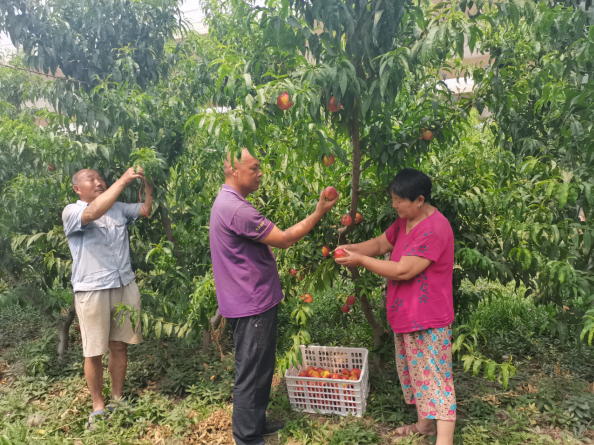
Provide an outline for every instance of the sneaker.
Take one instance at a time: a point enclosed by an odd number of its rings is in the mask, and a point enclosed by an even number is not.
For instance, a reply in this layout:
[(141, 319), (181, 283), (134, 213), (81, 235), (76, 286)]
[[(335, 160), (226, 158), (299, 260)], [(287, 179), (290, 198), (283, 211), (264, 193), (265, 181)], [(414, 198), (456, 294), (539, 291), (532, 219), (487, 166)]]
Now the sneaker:
[(281, 421), (267, 421), (265, 426), (262, 432), (262, 435), (268, 435), (275, 434), (285, 426), (285, 422)]
[(105, 419), (109, 417), (105, 415), (105, 411), (102, 409), (90, 413), (88, 421), (87, 428), (90, 431), (94, 431), (94, 426), (92, 425), (96, 416), (103, 416)]

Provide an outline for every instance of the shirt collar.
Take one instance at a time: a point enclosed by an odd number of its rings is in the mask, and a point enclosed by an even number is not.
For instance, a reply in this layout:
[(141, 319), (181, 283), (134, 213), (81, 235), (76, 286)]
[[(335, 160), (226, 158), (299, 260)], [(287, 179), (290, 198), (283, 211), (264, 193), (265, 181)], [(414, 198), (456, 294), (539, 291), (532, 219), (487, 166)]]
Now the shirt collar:
[(76, 204), (80, 206), (87, 207), (88, 207), (89, 203), (87, 203), (81, 200), (77, 200)]
[(222, 191), (230, 192), (231, 193), (237, 196), (243, 200), (245, 201), (246, 199), (235, 189), (233, 187), (226, 184), (223, 184), (222, 187)]

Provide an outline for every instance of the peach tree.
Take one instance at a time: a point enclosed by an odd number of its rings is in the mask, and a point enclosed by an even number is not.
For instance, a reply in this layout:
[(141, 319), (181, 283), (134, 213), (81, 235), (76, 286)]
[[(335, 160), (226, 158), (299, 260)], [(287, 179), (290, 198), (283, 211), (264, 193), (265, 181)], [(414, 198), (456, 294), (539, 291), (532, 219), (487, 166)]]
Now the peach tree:
[(527, 1), (500, 3), (486, 14), (493, 25), (492, 31), (482, 35), (473, 43), (490, 58), (485, 66), (472, 69), (472, 76), (476, 83), (474, 100), (478, 109), (488, 108), (492, 114), (484, 126), (490, 140), (501, 152), (491, 175), (478, 182), (464, 184), (464, 176), (451, 185), (446, 201), (466, 235), (458, 252), (459, 265), (467, 269), (472, 279), (484, 276), (502, 281), (512, 279), (524, 285), (539, 304), (551, 305), (554, 309), (546, 329), (565, 342), (574, 337), (579, 345), (587, 333), (590, 344), (594, 333), (592, 327), (594, 283), (591, 272), (593, 248), (592, 227), (594, 197), (592, 190), (594, 143), (592, 104), (594, 85), (592, 74), (594, 47), (593, 8), (589, 3)]
[[(126, 2), (58, 0), (39, 4), (8, 0), (0, 2), (0, 27), (22, 50), (20, 57), (12, 61), (20, 66), (59, 76), (66, 80), (39, 81), (39, 76), (16, 77), (13, 70), (2, 68), (1, 84), (2, 98), (8, 106), (21, 107), (28, 101), (43, 100), (51, 106), (39, 113), (48, 126), (41, 128), (17, 115), (3, 122), (2, 155), (10, 161), (3, 165), (2, 201), (6, 203), (1, 214), (6, 223), (2, 230), (3, 266), (0, 276), (14, 288), (31, 285), (39, 292), (47, 292), (59, 275), (59, 286), (68, 288), (70, 254), (61, 228), (60, 209), (76, 199), (69, 186), (69, 177), (79, 169), (85, 167), (97, 169), (110, 185), (129, 166), (142, 165), (156, 185), (154, 213), (150, 221), (143, 220), (131, 230), (132, 260), (145, 288), (146, 307), (151, 317), (150, 330), (155, 333), (200, 334), (199, 324), (189, 329), (188, 320), (204, 322), (208, 305), (194, 304), (192, 296), (198, 286), (196, 278), (208, 271), (208, 239), (202, 207), (210, 207), (210, 160), (189, 155), (199, 141), (184, 136), (183, 125), (196, 110), (195, 105), (210, 79), (201, 68), (208, 58), (196, 59), (195, 35), (188, 35), (180, 45), (172, 38), (185, 30), (176, 1)], [(121, 199), (130, 202), (139, 202), (139, 184), (124, 190)], [(168, 246), (172, 247), (171, 273), (151, 275), (151, 270), (160, 270), (168, 253)], [(74, 315), (72, 306), (64, 328), (66, 333)], [(194, 317), (193, 306), (205, 309)], [(209, 158), (217, 158), (215, 149)]]
[[(187, 123), (214, 141), (226, 141), (228, 150), (234, 153), (243, 146), (269, 160), (271, 172), (276, 170), (287, 179), (272, 186), (280, 192), (280, 198), (257, 196), (264, 214), (276, 205), (272, 219), (287, 227), (298, 219), (279, 221), (284, 215), (293, 217), (302, 216), (325, 185), (336, 185), (343, 197), (339, 204), (340, 210), (351, 217), (351, 225), (340, 227), (336, 214), (311, 236), (320, 244), (302, 253), (306, 270), (311, 273), (303, 282), (324, 290), (341, 274), (331, 259), (323, 259), (319, 251), (324, 243), (330, 246), (367, 239), (384, 231), (395, 218), (382, 192), (394, 173), (401, 167), (414, 164), (433, 144), (444, 145), (454, 140), (456, 120), (464, 116), (474, 104), (465, 101), (463, 108), (443, 81), (439, 71), (458, 69), (454, 57), (463, 55), (465, 39), (481, 34), (479, 26), (468, 19), (465, 9), (474, 5), (419, 5), (409, 1), (375, 1), (341, 0), (267, 2), (264, 8), (239, 1), (228, 2), (230, 14), (223, 14), (214, 3), (209, 4), (211, 36), (220, 40), (219, 57), (210, 64), (217, 77), (216, 92), (226, 97), (216, 103), (230, 107), (226, 112), (197, 114)], [(381, 280), (352, 268), (348, 277), (355, 282), (355, 294), (373, 332), (374, 351), (379, 352), (388, 339), (381, 297), (372, 297), (373, 291), (381, 286)], [(312, 310), (295, 298), (293, 315), (296, 322), (291, 334), (293, 345), (286, 357), (285, 366), (296, 361), (299, 343), (308, 341), (307, 319)], [(323, 156), (337, 158), (342, 166), (323, 169), (320, 161)], [(278, 105), (285, 92), (292, 106)], [(355, 222), (357, 212), (362, 214), (365, 222), (358, 226)], [(296, 210), (279, 212), (279, 205)], [(288, 182), (290, 189), (282, 190)]]

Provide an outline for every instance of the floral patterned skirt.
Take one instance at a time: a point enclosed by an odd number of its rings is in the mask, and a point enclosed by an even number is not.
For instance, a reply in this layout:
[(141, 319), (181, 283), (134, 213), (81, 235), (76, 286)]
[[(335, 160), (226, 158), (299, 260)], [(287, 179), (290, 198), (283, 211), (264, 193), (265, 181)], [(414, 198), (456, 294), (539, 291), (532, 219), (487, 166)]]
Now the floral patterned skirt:
[(456, 401), (452, 368), (452, 334), (451, 325), (443, 328), (434, 328), (403, 334), (395, 333), (396, 358), (397, 368), (406, 403), (416, 405), (420, 420), (424, 418), (454, 421), (456, 417)]

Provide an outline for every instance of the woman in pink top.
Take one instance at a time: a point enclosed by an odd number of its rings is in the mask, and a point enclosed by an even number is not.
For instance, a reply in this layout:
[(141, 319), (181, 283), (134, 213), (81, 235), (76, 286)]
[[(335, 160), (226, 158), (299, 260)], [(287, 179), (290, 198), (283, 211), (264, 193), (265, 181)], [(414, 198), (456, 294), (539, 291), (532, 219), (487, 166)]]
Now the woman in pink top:
[[(362, 243), (343, 246), (348, 256), (335, 260), (338, 264), (348, 267), (361, 267), (388, 279), (387, 307), (388, 319), (395, 335), (397, 369), (407, 404), (417, 405), (418, 423), (397, 428), (396, 434), (405, 436), (415, 432), (424, 435), (437, 435), (437, 445), (452, 445), (456, 415), (456, 404), (452, 370), (451, 337), (451, 324), (454, 318), (452, 280), (454, 261), (454, 236), (448, 220), (434, 207), (430, 205), (432, 182), (426, 174), (408, 167), (398, 173), (388, 187), (392, 200), (392, 206), (397, 210), (399, 218), (385, 233), (376, 238)], [(390, 262), (373, 258), (392, 251)], [(437, 431), (432, 421), (437, 420)]]

